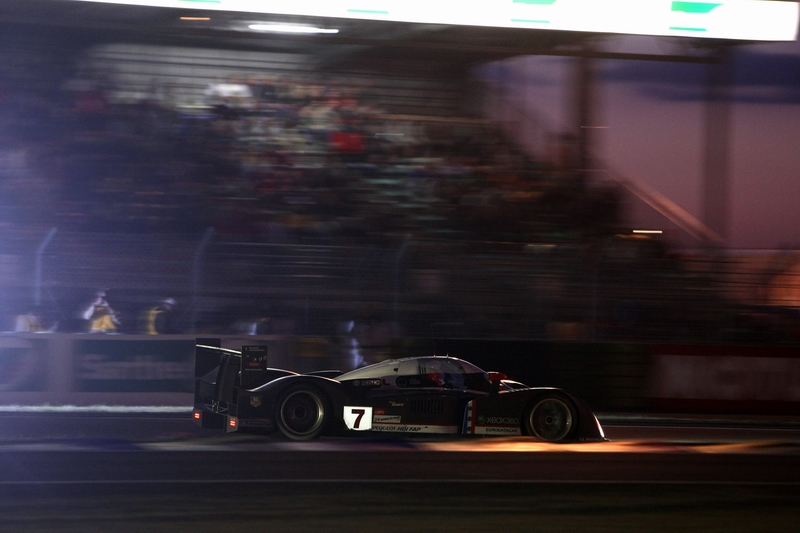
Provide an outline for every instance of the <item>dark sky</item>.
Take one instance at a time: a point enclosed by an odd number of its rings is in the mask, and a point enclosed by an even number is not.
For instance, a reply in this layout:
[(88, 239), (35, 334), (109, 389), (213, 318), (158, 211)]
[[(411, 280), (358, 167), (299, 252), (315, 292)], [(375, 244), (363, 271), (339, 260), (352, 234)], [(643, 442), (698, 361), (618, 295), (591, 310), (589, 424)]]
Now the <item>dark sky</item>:
[[(732, 78), (736, 91), (734, 97), (737, 102), (754, 103), (777, 105), (783, 104), (794, 105), (800, 104), (800, 56), (796, 55), (771, 52), (758, 52), (758, 47), (748, 47), (735, 52), (733, 56)], [(605, 71), (603, 79), (608, 83), (628, 83), (637, 85), (643, 96), (666, 101), (697, 101), (704, 99), (704, 89), (702, 84), (698, 83), (706, 74), (706, 66), (691, 64), (646, 62), (647, 61), (616, 61)]]
[[(800, 45), (796, 42), (740, 46), (733, 55), (733, 79), (729, 135), (730, 147), (729, 245), (734, 248), (753, 248), (800, 247)], [(595, 124), (605, 128), (596, 130), (596, 148), (612, 169), (650, 185), (698, 219), (702, 218), (705, 91), (706, 67), (702, 65), (638, 61), (604, 60), (598, 62), (599, 76)], [(569, 81), (571, 74), (570, 59), (551, 57), (534, 57), (511, 60), (487, 74), (492, 78), (504, 78), (522, 104), (555, 131), (565, 128), (570, 107)], [(651, 53), (671, 52), (661, 39), (650, 38), (622, 38), (628, 41), (620, 48)]]

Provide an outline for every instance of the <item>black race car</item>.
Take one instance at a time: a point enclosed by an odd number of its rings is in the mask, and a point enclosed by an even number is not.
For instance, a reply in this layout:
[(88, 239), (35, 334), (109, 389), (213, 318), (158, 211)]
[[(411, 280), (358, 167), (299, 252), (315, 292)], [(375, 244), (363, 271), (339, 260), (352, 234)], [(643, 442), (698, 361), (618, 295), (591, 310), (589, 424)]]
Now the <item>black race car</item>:
[(550, 442), (605, 441), (603, 430), (590, 408), (574, 395), (556, 388), (532, 388), (506, 378), (504, 374), (484, 371), (466, 361), (448, 356), (414, 357), (385, 361), (347, 372), (327, 371), (302, 374), (267, 367), (267, 347), (244, 346), (241, 352), (220, 348), (220, 339), (198, 339), (196, 347), (194, 420), (204, 427), (225, 428), (228, 432), (247, 429), (267, 433), (277, 431), (292, 440), (308, 440), (323, 435), (343, 435), (358, 432), (383, 432), (413, 434), (457, 434), (505, 436), (528, 435)]

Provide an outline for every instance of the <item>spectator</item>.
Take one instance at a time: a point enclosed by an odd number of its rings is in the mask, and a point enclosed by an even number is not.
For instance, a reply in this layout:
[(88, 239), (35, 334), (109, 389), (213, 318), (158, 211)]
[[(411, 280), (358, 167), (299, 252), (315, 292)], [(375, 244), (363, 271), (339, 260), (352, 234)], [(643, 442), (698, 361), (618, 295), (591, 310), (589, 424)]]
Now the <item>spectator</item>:
[(337, 327), (339, 335), (340, 358), (346, 370), (351, 370), (365, 365), (364, 359), (360, 352), (359, 343), (355, 336), (355, 321), (349, 320), (340, 323)]
[(177, 302), (172, 298), (167, 298), (158, 305), (147, 310), (145, 318), (145, 333), (150, 335), (169, 334), (176, 332), (174, 327), (173, 312)]
[(46, 327), (44, 314), (40, 306), (36, 306), (27, 313), (16, 316), (15, 332), (40, 333), (47, 333), (54, 332), (59, 324), (56, 320), (50, 327)]
[(116, 312), (113, 310), (105, 299), (106, 295), (105, 291), (98, 291), (95, 299), (82, 313), (82, 318), (88, 322), (88, 332), (93, 333), (115, 333), (121, 324)]

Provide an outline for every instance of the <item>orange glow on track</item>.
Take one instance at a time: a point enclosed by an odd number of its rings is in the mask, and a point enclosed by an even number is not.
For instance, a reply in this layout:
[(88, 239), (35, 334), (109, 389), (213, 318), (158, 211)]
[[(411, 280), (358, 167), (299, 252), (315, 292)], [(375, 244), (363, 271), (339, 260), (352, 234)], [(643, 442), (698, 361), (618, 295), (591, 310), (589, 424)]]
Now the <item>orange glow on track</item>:
[(527, 437), (514, 437), (512, 438), (494, 438), (482, 440), (466, 440), (446, 442), (428, 442), (415, 444), (417, 449), (433, 451), (516, 452), (558, 452), (657, 453), (764, 453), (766, 448), (777, 451), (797, 445), (789, 441), (756, 441), (744, 443), (724, 443), (710, 444), (672, 443), (653, 441), (615, 441), (559, 444), (537, 441)]

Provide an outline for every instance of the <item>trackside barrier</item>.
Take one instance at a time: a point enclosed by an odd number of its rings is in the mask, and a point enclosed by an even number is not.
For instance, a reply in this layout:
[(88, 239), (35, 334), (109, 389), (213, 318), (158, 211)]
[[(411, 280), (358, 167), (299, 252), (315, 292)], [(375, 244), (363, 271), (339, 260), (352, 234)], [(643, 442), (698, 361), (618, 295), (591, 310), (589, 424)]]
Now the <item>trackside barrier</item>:
[(533, 386), (556, 386), (575, 392), (598, 411), (680, 413), (800, 415), (800, 346), (744, 346), (619, 343), (503, 341), (470, 341), (460, 340), (436, 340), (435, 353), (461, 356), (487, 370), (501, 370), (513, 378)]
[[(573, 391), (600, 412), (647, 412), (800, 415), (800, 347), (691, 345), (531, 341), (497, 341), (454, 339), (404, 339), (398, 339), (391, 348), (391, 357), (423, 355), (449, 355), (466, 359), (489, 371), (501, 371), (513, 379), (535, 386), (554, 386)], [(190, 409), (193, 401), (195, 336), (180, 335), (166, 336), (66, 334), (1, 334), (0, 339), (0, 410), (16, 406), (169, 406)], [(348, 359), (342, 357), (335, 339), (273, 336), (220, 336), (222, 347), (237, 350), (244, 346), (267, 346), (268, 366), (304, 372), (340, 368)]]
[(709, 346), (681, 346), (658, 345), (650, 347), (648, 366), (649, 373), (645, 391), (654, 409), (661, 411), (684, 412), (688, 410), (716, 413), (800, 415), (800, 356), (797, 347)]
[[(0, 338), (0, 406), (70, 405), (75, 406), (185, 406), (190, 409), (193, 400), (195, 336), (177, 335), (172, 336), (68, 334), (2, 334)], [(221, 336), (223, 347), (237, 349), (244, 345), (267, 346), (271, 365), (276, 366), (292, 365), (295, 339), (261, 336), (257, 337)]]

